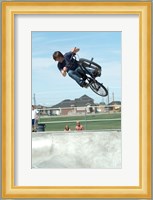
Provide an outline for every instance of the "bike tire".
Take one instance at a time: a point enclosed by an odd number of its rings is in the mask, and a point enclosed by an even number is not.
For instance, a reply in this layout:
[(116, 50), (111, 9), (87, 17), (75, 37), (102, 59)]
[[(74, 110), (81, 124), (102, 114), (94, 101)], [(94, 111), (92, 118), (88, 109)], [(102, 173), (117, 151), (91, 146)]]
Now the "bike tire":
[(96, 80), (92, 80), (89, 84), (90, 87), (92, 91), (99, 95), (100, 96), (104, 97), (108, 95), (108, 91), (104, 85), (100, 83)]
[(87, 67), (94, 69), (97, 69), (101, 71), (101, 66), (94, 62), (90, 60), (82, 58), (81, 59), (80, 57), (79, 62), (82, 66), (86, 68)]

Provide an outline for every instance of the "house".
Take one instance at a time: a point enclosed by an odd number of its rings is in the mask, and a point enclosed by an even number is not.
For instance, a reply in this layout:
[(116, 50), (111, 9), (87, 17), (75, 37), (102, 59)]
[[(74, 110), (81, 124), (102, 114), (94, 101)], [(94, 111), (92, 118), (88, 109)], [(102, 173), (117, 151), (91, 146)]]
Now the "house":
[(105, 102), (101, 102), (97, 107), (97, 112), (102, 113), (106, 112), (106, 108), (105, 110), (106, 106), (106, 103)]
[(121, 112), (121, 101), (113, 101), (107, 105), (106, 108), (110, 111), (116, 111)]
[(39, 112), (40, 115), (49, 115), (48, 107), (40, 105), (37, 105), (36, 108)]
[(52, 111), (52, 115), (59, 113), (57, 114), (60, 115), (74, 115), (83, 113), (83, 115), (86, 111), (86, 107), (87, 109), (88, 107), (87, 112), (89, 112), (94, 111), (88, 108), (90, 107), (91, 107), (95, 106), (94, 101), (93, 99), (86, 95), (84, 95), (79, 98), (73, 99), (75, 100), (66, 99), (59, 103), (51, 107)]

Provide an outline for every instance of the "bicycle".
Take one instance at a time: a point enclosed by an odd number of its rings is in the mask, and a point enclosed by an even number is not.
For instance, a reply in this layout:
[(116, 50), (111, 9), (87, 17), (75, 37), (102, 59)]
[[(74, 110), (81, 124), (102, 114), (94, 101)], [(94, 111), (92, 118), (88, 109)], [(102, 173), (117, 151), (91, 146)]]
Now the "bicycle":
[[(90, 87), (92, 91), (101, 96), (104, 97), (108, 95), (108, 91), (104, 85), (96, 80), (96, 77), (87, 69), (93, 69), (97, 71), (99, 77), (101, 74), (101, 66), (94, 62), (93, 63), (93, 58), (90, 60), (82, 58), (81, 57), (78, 61), (78, 63), (82, 71), (82, 73), (81, 74), (84, 80), (85, 81), (89, 84), (89, 88)], [(74, 56), (74, 59), (76, 59), (76, 56)]]

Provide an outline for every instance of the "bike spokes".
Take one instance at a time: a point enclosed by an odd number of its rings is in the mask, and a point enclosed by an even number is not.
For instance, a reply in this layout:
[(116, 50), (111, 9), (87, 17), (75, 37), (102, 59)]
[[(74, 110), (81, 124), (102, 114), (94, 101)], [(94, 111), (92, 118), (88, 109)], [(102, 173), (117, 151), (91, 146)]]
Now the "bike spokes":
[(108, 92), (104, 85), (95, 80), (95, 81), (90, 82), (89, 85), (92, 90), (97, 94), (101, 96), (103, 96), (103, 97), (108, 95)]

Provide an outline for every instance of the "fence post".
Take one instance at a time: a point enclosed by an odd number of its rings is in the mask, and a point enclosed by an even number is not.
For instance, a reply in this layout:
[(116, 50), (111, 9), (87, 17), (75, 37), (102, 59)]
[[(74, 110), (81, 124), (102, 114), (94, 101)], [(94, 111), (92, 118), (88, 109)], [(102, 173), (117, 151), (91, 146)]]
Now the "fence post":
[(39, 123), (41, 121), (40, 116), (40, 109), (39, 112)]
[(87, 130), (87, 121), (86, 110), (86, 106), (85, 108), (85, 130)]

